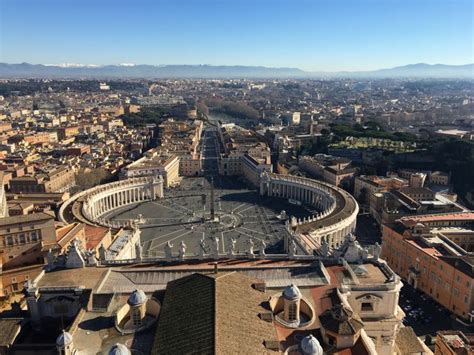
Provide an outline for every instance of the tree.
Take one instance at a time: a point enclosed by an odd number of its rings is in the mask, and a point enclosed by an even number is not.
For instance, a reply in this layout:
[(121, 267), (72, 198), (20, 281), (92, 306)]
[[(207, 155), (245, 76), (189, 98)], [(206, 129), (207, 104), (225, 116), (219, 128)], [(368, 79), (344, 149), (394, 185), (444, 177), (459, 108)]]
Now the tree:
[(95, 168), (97, 169), (88, 170), (82, 169), (77, 173), (76, 178), (76, 184), (80, 190), (85, 190), (100, 184), (107, 180), (110, 176), (109, 172), (102, 168)]

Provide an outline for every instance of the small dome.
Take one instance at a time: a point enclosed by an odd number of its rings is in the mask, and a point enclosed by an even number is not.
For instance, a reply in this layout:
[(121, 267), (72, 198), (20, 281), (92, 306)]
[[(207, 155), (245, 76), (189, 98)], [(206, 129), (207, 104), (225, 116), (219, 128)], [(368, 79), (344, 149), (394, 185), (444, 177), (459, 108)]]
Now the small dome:
[(131, 353), (129, 349), (128, 349), (125, 345), (118, 343), (114, 345), (113, 345), (108, 354), (111, 355), (130, 355)]
[(300, 343), (300, 348), (303, 354), (306, 355), (323, 355), (323, 350), (318, 340), (311, 334), (302, 339)]
[(283, 297), (286, 299), (290, 300), (294, 300), (301, 299), (301, 293), (298, 287), (294, 285), (289, 285), (291, 286), (287, 286), (283, 291)]
[(64, 348), (71, 344), (73, 340), (73, 338), (71, 334), (63, 330), (61, 334), (57, 337), (56, 341), (56, 345), (59, 347)]
[(147, 298), (145, 294), (142, 290), (135, 290), (129, 297), (127, 303), (131, 306), (135, 306), (143, 304), (147, 301)]

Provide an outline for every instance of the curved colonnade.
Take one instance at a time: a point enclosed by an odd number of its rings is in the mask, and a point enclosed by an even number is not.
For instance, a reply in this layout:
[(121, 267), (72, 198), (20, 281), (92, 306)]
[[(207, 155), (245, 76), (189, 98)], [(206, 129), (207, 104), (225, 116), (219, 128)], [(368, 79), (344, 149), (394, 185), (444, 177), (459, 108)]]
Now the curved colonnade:
[(89, 222), (107, 227), (116, 228), (120, 228), (130, 225), (131, 221), (111, 221), (104, 217), (105, 215), (118, 208), (128, 205), (154, 200), (163, 197), (163, 178), (159, 176), (157, 177), (139, 177), (122, 180), (97, 186), (74, 195), (71, 199), (65, 202), (61, 207), (59, 214), (60, 220), (67, 222), (66, 212), (69, 208), (73, 217), (83, 222)]
[(343, 243), (345, 237), (355, 229), (357, 216), (359, 210), (357, 202), (351, 195), (342, 189), (324, 182), (302, 177), (286, 175), (263, 173), (260, 179), (260, 194), (270, 196), (296, 200), (319, 210), (320, 212), (309, 217), (300, 219), (292, 218), (289, 227), (299, 245), (311, 255), (314, 249), (319, 249), (324, 240), (330, 248), (336, 248)]

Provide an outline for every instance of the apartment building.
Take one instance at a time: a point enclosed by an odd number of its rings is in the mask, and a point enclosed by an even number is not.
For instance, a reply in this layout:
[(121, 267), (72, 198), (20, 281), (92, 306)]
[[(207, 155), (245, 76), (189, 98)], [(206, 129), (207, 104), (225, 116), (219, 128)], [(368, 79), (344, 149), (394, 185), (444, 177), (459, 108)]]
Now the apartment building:
[(474, 322), (474, 256), (467, 250), (474, 251), (474, 231), (473, 227), (474, 217), (474, 212), (461, 212), (455, 213), (404, 217), (394, 223), (383, 225), (383, 242), (382, 255), (392, 269), (412, 286), (424, 292), (465, 322), (470, 323)]

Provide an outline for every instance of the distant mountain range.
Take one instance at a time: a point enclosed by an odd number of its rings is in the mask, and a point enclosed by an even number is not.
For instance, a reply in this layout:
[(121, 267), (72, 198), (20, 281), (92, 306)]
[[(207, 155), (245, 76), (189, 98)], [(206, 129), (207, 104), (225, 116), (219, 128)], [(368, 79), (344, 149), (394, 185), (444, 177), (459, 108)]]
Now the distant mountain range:
[(138, 65), (126, 63), (117, 65), (102, 65), (62, 64), (54, 65), (32, 64), (27, 63), (15, 64), (0, 63), (0, 78), (119, 78), (247, 78), (467, 78), (474, 79), (474, 64), (459, 65), (427, 64), (421, 63), (371, 71), (337, 72), (310, 72), (295, 68), (276, 68), (257, 66), (223, 66), (201, 65)]

